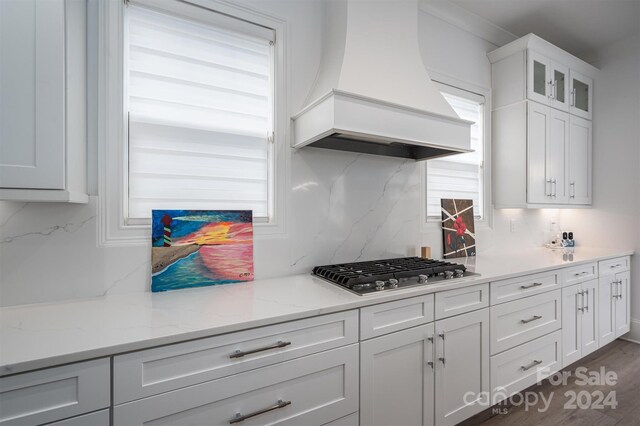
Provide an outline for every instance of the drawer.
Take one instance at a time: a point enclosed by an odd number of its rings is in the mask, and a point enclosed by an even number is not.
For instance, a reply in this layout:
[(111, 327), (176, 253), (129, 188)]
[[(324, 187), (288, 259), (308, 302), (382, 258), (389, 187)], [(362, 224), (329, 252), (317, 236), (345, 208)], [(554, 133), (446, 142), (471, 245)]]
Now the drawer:
[(57, 422), (51, 423), (46, 426), (110, 426), (110, 418), (109, 409), (103, 410), (88, 414), (75, 417)]
[(117, 406), (113, 410), (113, 426), (140, 426), (148, 424), (177, 425), (229, 425), (235, 418), (241, 426), (266, 425), (321, 425), (358, 411), (359, 377), (359, 344), (348, 346), (211, 381)]
[(360, 309), (360, 336), (361, 340), (368, 339), (415, 326), (425, 324), (434, 320), (434, 295), (428, 295), (395, 301), (367, 307)]
[(514, 347), (561, 328), (561, 289), (560, 289), (491, 307), (491, 320), (490, 324), (491, 332), (491, 351), (492, 355)]
[(630, 256), (626, 256), (622, 257), (600, 261), (598, 267), (600, 276), (611, 275), (623, 271), (630, 270)]
[(114, 357), (114, 405), (181, 388), (322, 351), (358, 342), (358, 310), (348, 311), (270, 326), (126, 354)]
[(494, 403), (501, 401), (516, 393), (521, 391), (534, 384), (539, 380), (554, 373), (562, 368), (562, 346), (561, 342), (562, 330), (554, 332), (494, 356), (490, 357), (491, 385), (493, 393)]
[(489, 283), (435, 293), (435, 318), (440, 319), (484, 308), (489, 306)]
[(1, 426), (18, 425), (33, 425), (52, 422), (109, 407), (110, 403), (110, 362), (108, 358), (96, 360), (47, 369), (0, 378), (0, 422)]
[(598, 264), (594, 262), (590, 263), (568, 268), (562, 270), (563, 281), (563, 285), (568, 286), (598, 278)]
[(561, 287), (561, 280), (560, 271), (553, 271), (543, 273), (535, 274), (498, 281), (491, 283), (491, 304), (493, 305), (553, 290)]
[(357, 412), (341, 418), (337, 420), (331, 422), (324, 425), (322, 426), (359, 426), (359, 413)]

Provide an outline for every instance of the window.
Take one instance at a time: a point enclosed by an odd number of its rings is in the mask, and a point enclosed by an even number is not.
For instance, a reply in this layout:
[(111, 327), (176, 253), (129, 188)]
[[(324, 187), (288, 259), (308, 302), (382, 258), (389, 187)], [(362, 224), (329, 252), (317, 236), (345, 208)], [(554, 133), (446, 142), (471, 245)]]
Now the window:
[(124, 58), (126, 121), (127, 135), (124, 206), (125, 223), (130, 224), (149, 224), (152, 209), (228, 209), (253, 210), (255, 221), (268, 223), (274, 212), (274, 55), (275, 31), (212, 11), (177, 3), (176, 13), (155, 10), (132, 1), (126, 9), (127, 27)]
[(445, 85), (439, 85), (443, 95), (455, 111), (461, 118), (475, 122), (471, 127), (471, 148), (474, 152), (430, 160), (426, 161), (426, 206), (427, 218), (441, 218), (441, 198), (473, 199), (474, 215), (477, 220), (484, 220), (486, 215), (485, 206), (485, 185), (486, 181), (485, 170), (485, 98), (480, 95)]

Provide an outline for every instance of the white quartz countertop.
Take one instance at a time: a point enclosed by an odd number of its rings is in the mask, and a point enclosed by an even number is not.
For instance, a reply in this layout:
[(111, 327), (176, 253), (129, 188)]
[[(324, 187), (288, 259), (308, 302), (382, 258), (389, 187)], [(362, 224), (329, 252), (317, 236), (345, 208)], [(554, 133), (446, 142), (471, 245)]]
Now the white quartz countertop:
[(121, 294), (81, 300), (0, 308), (0, 375), (11, 374), (209, 336), (360, 307), (425, 294), (593, 261), (633, 254), (631, 250), (578, 248), (571, 252), (539, 248), (509, 254), (491, 253), (481, 254), (474, 258), (452, 260), (467, 265), (468, 269), (481, 274), (481, 276), (364, 296), (356, 295), (320, 279), (305, 274), (250, 282), (158, 293), (141, 293)]

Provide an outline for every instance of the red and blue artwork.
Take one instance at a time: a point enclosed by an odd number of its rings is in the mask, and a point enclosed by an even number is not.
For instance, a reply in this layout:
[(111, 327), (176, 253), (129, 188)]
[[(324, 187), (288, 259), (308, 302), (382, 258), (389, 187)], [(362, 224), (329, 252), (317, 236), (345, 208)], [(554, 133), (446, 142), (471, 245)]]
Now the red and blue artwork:
[(443, 236), (443, 258), (467, 257), (476, 255), (476, 245), (474, 227), (473, 201), (462, 199), (441, 199), (442, 224)]
[(177, 289), (215, 285), (254, 280), (253, 264), (253, 237), (252, 212), (243, 210), (233, 211), (187, 210), (152, 210), (152, 292), (158, 292)]

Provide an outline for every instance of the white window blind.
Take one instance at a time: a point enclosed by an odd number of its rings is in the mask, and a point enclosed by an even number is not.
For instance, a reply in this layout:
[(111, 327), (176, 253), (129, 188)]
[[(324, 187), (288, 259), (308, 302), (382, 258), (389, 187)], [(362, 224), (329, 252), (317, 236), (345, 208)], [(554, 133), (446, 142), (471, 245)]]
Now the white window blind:
[(483, 127), (484, 115), (484, 97), (459, 90), (455, 95), (442, 91), (443, 95), (458, 115), (463, 119), (475, 122), (471, 127), (471, 148), (474, 152), (450, 156), (439, 159), (428, 160), (426, 167), (426, 181), (427, 185), (426, 209), (428, 217), (441, 217), (441, 198), (472, 199), (474, 206), (474, 214), (477, 219), (482, 219), (484, 208), (484, 163), (484, 131)]
[[(273, 34), (269, 29), (267, 37), (255, 36), (266, 32), (264, 28), (212, 12), (198, 10), (198, 20), (167, 14), (130, 4), (127, 10), (128, 24), (126, 65), (128, 116), (128, 193), (126, 205), (127, 218), (135, 220), (151, 218), (151, 209), (251, 209), (255, 218), (269, 219), (273, 203), (272, 177), (273, 97)], [(206, 14), (211, 14), (211, 22), (207, 22)], [(232, 21), (225, 25), (218, 25), (225, 20)]]

